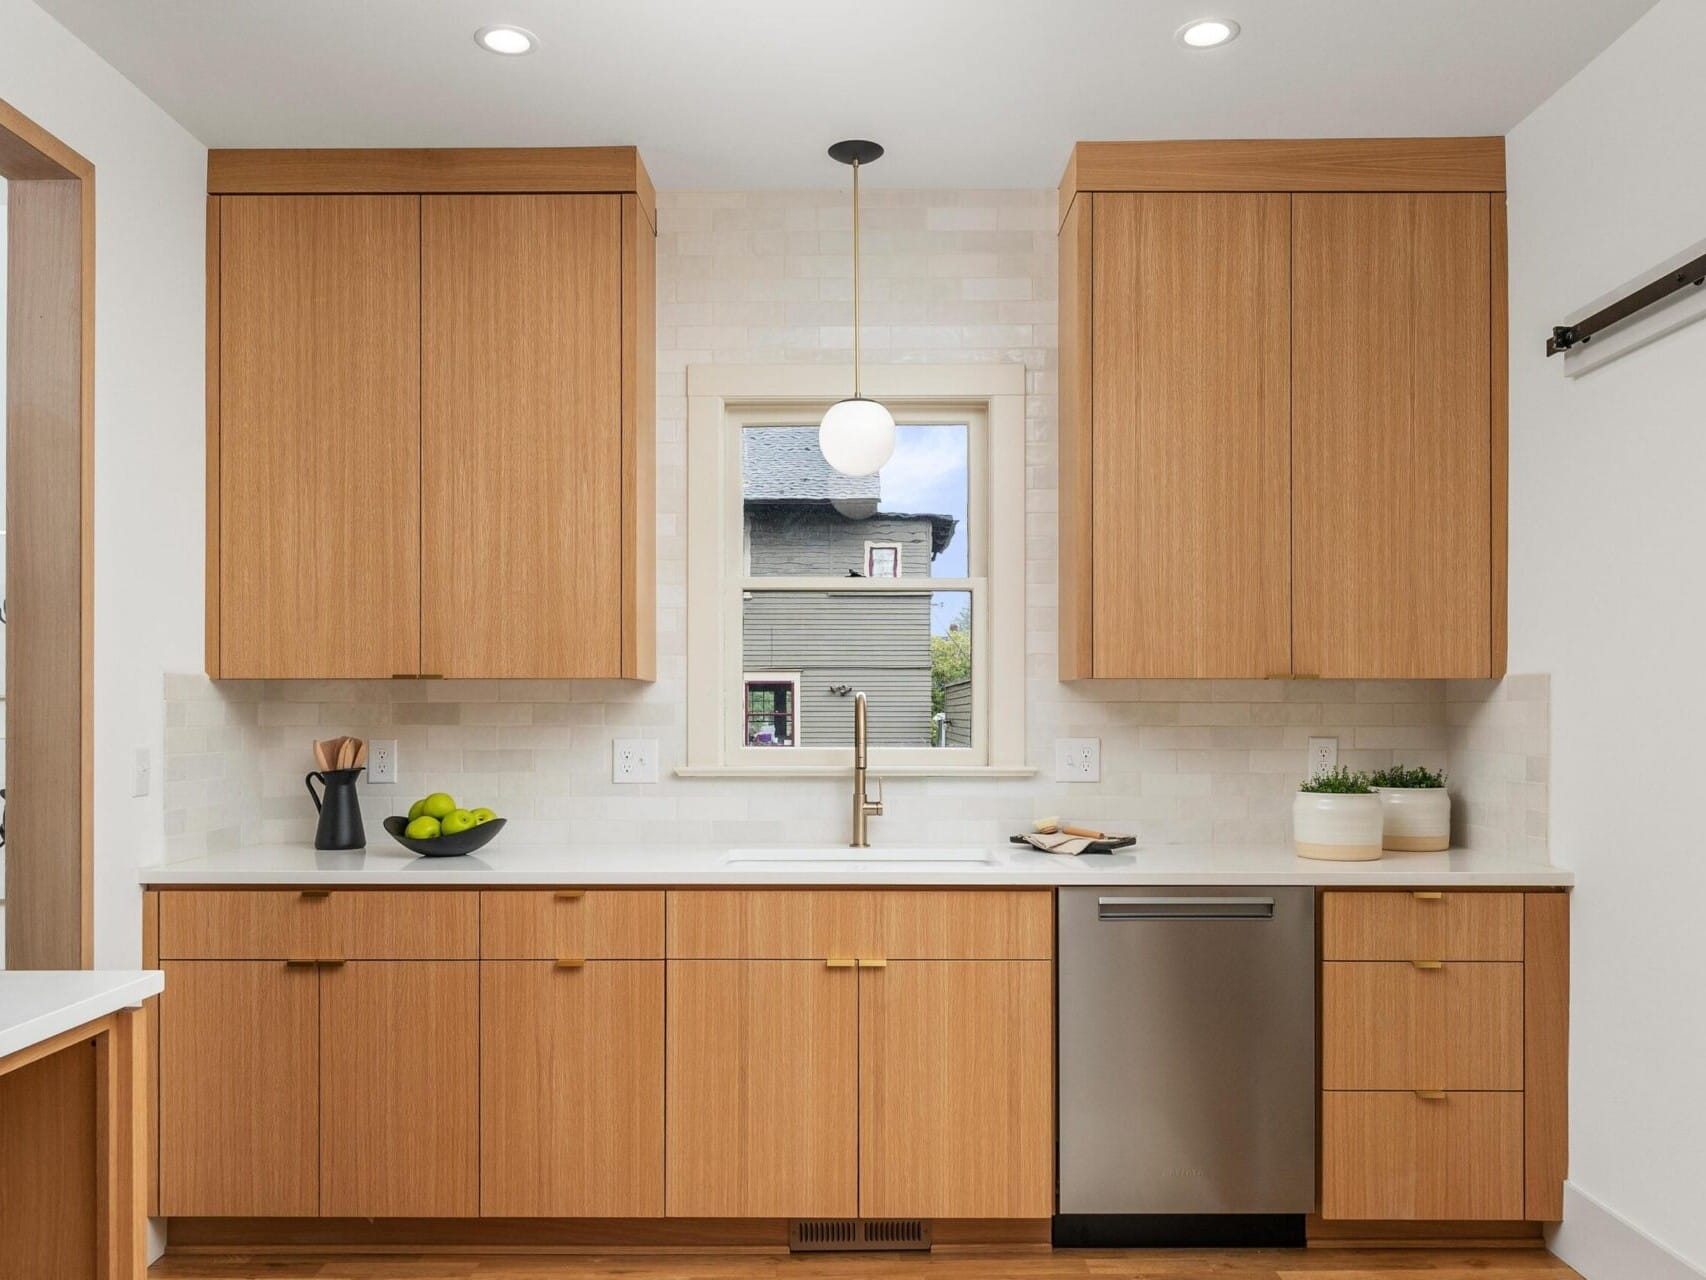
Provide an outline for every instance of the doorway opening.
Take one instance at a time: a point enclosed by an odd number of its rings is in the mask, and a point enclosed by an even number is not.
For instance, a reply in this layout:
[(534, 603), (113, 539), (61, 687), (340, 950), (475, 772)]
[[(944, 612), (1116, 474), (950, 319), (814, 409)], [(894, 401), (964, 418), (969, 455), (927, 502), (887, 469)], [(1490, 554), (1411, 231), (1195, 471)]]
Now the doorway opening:
[(94, 169), (86, 159), (0, 100), (0, 172), (5, 198), (4, 333), (5, 464), (4, 469), (4, 709), (5, 955), (7, 968), (87, 968), (93, 964), (92, 830)]

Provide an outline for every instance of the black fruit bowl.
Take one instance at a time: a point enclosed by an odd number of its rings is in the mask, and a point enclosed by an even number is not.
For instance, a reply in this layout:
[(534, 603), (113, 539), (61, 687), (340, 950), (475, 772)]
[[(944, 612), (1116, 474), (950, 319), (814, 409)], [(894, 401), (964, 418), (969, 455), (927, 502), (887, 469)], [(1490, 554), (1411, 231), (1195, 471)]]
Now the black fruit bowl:
[(388, 816), (383, 821), (384, 829), (402, 846), (419, 855), (429, 857), (447, 857), (471, 854), (486, 846), (495, 838), (507, 821), (502, 818), (495, 818), (456, 834), (442, 836), (429, 840), (417, 840), (406, 837), (404, 832), (409, 820), (401, 816)]

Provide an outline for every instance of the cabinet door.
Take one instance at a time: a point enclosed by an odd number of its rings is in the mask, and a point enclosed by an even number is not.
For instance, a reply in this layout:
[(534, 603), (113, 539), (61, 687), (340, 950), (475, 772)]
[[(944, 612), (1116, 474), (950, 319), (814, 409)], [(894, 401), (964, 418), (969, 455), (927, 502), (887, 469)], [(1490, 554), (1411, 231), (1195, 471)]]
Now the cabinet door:
[(1490, 206), (1486, 194), (1299, 194), (1293, 201), (1293, 407), (1294, 667), (1299, 673), (1329, 677), (1412, 678), (1485, 677), (1491, 674)]
[(662, 961), (599, 961), (563, 968), (549, 961), (487, 962), (481, 965), (480, 1213), (500, 1217), (656, 1217), (664, 1214), (664, 974)]
[(668, 962), (667, 1211), (673, 1217), (776, 1217), (851, 1216), (858, 1212), (858, 973), (852, 967), (830, 967), (822, 961), (690, 960)]
[(478, 1213), (478, 965), (472, 961), (352, 962), (321, 968), (320, 1213), (332, 1217), (470, 1217)]
[(621, 675), (622, 530), (622, 344), (621, 197), (594, 195), (476, 195), (422, 197), (423, 363), (423, 670), (453, 677), (616, 677)]
[(1289, 197), (1263, 194), (1096, 194), (1093, 209), (1092, 345), (1093, 672), (1098, 677), (1265, 677), (1290, 672)]
[(1523, 1095), (1516, 1092), (1451, 1093), (1422, 1097), (1410, 1092), (1329, 1092), (1323, 1095), (1321, 1213), (1326, 1219), (1486, 1221), (1523, 1218)]
[(385, 677), (419, 671), (420, 364), (419, 201), (415, 196), (228, 196), (219, 199), (218, 458), (218, 675), (226, 678)]
[(167, 1216), (312, 1216), (319, 1208), (318, 1144), (319, 1140), (318, 981), (314, 967), (274, 961), (168, 961), (163, 964), (168, 990), (160, 999), (160, 1214)]
[(904, 962), (860, 970), (860, 1214), (867, 1217), (1037, 1218), (1053, 1213), (1053, 1030), (1051, 965), (1046, 961)]

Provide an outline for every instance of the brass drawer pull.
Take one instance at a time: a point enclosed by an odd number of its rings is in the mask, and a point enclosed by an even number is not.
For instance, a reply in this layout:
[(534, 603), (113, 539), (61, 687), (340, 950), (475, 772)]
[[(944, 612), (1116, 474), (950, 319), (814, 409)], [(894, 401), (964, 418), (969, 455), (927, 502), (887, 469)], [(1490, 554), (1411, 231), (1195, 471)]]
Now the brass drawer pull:
[(833, 969), (852, 968), (857, 967), (858, 961), (851, 957), (827, 957), (826, 966)]
[(1443, 970), (1443, 962), (1438, 960), (1412, 960), (1411, 962), (1414, 967), (1419, 970)]
[(561, 890), (554, 892), (553, 897), (555, 901), (578, 901), (583, 899), (585, 895), (585, 890), (575, 889), (573, 890)]
[(866, 957), (858, 959), (857, 963), (860, 968), (886, 968), (888, 963), (887, 957)]
[(338, 967), (342, 966), (346, 963), (346, 959), (342, 957), (328, 957), (324, 958), (320, 958), (315, 962), (319, 965), (329, 967)]
[(1442, 891), (1413, 891), (1413, 897), (1418, 900), (1423, 901), (1437, 901), (1442, 900), (1443, 896)]
[(304, 889), (299, 892), (300, 898), (304, 900), (323, 900), (329, 898), (330, 891), (326, 889)]
[(557, 969), (581, 969), (587, 964), (585, 957), (560, 957), (555, 960), (554, 964)]
[(285, 966), (291, 968), (307, 968), (314, 967), (317, 962), (311, 958), (288, 958), (284, 960)]
[(1448, 1098), (1445, 1090), (1425, 1090), (1419, 1089), (1413, 1091), (1417, 1098), (1426, 1101), (1444, 1101)]

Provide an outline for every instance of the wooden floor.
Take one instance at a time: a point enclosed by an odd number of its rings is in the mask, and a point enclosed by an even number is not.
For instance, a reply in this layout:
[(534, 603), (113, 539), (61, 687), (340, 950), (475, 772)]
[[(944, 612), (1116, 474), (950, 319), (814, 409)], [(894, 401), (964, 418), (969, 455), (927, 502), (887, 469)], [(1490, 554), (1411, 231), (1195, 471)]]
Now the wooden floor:
[(704, 1255), (585, 1255), (548, 1257), (451, 1255), (377, 1256), (173, 1256), (156, 1265), (148, 1274), (160, 1280), (462, 1280), (763, 1280), (965, 1280), (1010, 1277), (1020, 1280), (1449, 1280), (1569, 1280), (1578, 1274), (1538, 1249), (1456, 1250), (1314, 1250), (943, 1251), (932, 1254)]

